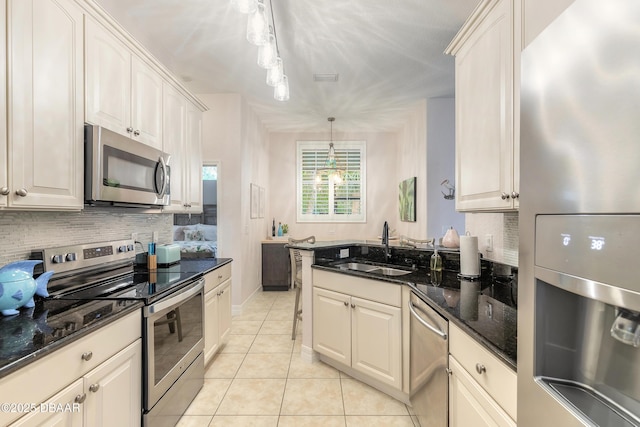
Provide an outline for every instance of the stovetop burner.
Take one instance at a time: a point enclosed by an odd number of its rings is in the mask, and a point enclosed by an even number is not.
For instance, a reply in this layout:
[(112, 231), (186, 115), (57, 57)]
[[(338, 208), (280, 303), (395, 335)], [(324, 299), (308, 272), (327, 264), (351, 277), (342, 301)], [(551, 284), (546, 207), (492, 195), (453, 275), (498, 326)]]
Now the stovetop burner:
[(34, 251), (32, 258), (43, 260), (43, 271), (55, 270), (48, 287), (51, 299), (64, 300), (89, 300), (122, 299), (140, 300), (148, 304), (180, 288), (189, 280), (199, 275), (199, 273), (185, 272), (177, 265), (152, 271), (138, 272), (134, 270), (135, 251), (133, 241), (116, 241), (91, 244), (75, 245)]

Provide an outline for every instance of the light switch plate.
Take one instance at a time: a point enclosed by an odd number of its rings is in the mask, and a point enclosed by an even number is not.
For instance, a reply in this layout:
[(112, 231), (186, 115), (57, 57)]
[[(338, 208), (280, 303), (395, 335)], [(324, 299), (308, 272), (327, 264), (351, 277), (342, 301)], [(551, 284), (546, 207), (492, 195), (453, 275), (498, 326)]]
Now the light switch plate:
[(349, 248), (344, 248), (346, 249), (340, 249), (340, 253), (339, 255), (341, 259), (344, 258), (348, 258), (349, 256)]
[(485, 237), (485, 247), (487, 252), (489, 252), (493, 251), (493, 235), (491, 234), (486, 234)]

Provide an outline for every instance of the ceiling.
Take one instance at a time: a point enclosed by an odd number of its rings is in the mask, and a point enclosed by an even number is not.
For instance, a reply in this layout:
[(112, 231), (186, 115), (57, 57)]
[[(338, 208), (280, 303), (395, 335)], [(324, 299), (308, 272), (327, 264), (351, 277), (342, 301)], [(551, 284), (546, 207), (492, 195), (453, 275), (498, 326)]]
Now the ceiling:
[[(408, 113), (420, 100), (433, 97), (452, 96), (454, 91), (454, 59), (442, 53), (479, 0), (272, 0), (278, 45), (290, 86), (290, 100), (285, 102), (274, 101), (272, 87), (265, 85), (266, 71), (256, 65), (258, 48), (248, 43), (245, 37), (247, 17), (231, 8), (229, 0), (95, 0), (185, 84), (193, 93), (241, 93), (269, 131), (326, 131), (329, 127), (326, 117), (335, 116), (334, 131), (393, 131), (400, 127)], [(338, 83), (314, 82), (313, 74), (337, 73), (339, 77)], [(268, 11), (270, 0), (264, 0)]]

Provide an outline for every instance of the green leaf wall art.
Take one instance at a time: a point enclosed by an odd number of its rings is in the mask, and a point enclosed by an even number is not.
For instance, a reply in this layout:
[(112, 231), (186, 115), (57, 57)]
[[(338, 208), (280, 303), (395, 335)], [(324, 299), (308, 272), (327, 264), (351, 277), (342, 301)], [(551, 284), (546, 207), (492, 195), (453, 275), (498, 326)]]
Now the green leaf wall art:
[(399, 185), (399, 212), (401, 221), (408, 222), (416, 222), (416, 176), (402, 181)]

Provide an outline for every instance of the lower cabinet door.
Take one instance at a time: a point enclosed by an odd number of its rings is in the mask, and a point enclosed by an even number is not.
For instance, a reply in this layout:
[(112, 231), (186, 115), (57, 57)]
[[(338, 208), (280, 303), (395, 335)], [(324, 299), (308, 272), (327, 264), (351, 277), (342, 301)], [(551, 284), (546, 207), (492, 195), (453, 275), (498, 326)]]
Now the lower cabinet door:
[(401, 312), (400, 308), (352, 297), (351, 301), (352, 321), (352, 367), (376, 379), (399, 389), (402, 387), (402, 379)]
[(205, 294), (204, 323), (204, 349), (205, 365), (209, 363), (213, 356), (220, 346), (219, 323), (219, 299), (217, 295), (220, 288), (218, 287)]
[(318, 352), (346, 365), (351, 365), (351, 319), (350, 296), (322, 289), (313, 288), (313, 349)]
[(141, 340), (139, 339), (84, 376), (84, 392), (87, 396), (85, 402), (85, 425), (95, 427), (128, 426), (138, 426), (141, 421), (142, 394), (141, 381), (142, 374), (141, 369), (142, 357)]
[(219, 337), (220, 343), (224, 343), (230, 333), (232, 316), (231, 309), (231, 278), (220, 286), (220, 293), (218, 296), (218, 317)]
[(456, 360), (456, 358), (449, 356), (449, 366), (451, 370), (449, 385), (449, 427), (465, 427), (469, 426), (482, 427), (515, 427), (516, 424), (507, 414), (482, 388), (464, 369)]
[(33, 426), (52, 427), (81, 427), (83, 424), (83, 413), (84, 407), (83, 403), (85, 396), (83, 390), (83, 380), (79, 379), (46, 401), (36, 407), (34, 411), (16, 421), (12, 426), (19, 427)]

